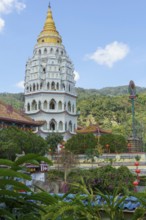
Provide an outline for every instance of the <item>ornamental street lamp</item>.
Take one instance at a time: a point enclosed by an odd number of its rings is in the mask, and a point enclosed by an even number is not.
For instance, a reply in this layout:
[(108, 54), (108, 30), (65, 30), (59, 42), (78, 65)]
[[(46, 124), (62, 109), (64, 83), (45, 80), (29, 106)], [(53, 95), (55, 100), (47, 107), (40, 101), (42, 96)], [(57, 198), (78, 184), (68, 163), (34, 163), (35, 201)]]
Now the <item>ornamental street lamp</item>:
[(136, 89), (134, 81), (131, 80), (129, 83), (129, 89), (128, 87), (130, 95), (129, 97), (131, 101), (132, 109), (132, 135), (134, 139), (136, 137), (135, 126), (135, 108), (134, 107), (136, 95)]

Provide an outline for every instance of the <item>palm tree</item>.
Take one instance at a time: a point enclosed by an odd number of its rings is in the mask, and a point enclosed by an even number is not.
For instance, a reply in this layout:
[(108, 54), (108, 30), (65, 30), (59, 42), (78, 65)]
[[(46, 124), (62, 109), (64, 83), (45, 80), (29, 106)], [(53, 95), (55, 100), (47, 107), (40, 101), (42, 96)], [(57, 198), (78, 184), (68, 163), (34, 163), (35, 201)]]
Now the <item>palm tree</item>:
[(69, 194), (72, 192), (69, 192), (61, 197), (61, 198), (55, 196), (55, 198), (54, 203), (51, 204), (45, 208), (45, 211), (48, 213), (44, 215), (43, 216), (42, 220), (49, 220), (47, 219), (55, 220), (59, 220), (59, 219), (63, 220), (67, 219), (72, 220), (100, 220), (100, 214), (98, 210), (98, 207), (92, 205), (95, 201), (95, 197), (93, 194), (93, 193), (92, 189), (87, 189), (87, 188), (83, 180), (84, 179), (81, 179), (81, 183), (76, 183), (72, 184), (74, 187), (78, 189), (78, 193), (76, 194)]
[[(22, 219), (20, 220), (26, 219), (30, 219), (39, 220), (41, 217), (40, 211), (44, 211), (45, 212), (43, 208), (40, 204), (41, 203), (41, 199), (40, 197), (40, 201), (33, 199), (33, 193), (30, 188), (25, 185), (24, 183), (20, 182), (20, 180), (24, 181), (27, 180), (31, 180), (31, 179), (30, 175), (26, 174), (26, 170), (25, 163), (33, 163), (37, 164), (42, 160), (46, 162), (51, 166), (52, 162), (46, 158), (43, 157), (35, 154), (28, 154), (17, 159), (17, 161), (12, 161), (4, 159), (0, 159), (0, 167), (1, 165), (0, 172), (0, 216), (5, 218), (3, 219)], [(25, 191), (25, 193), (20, 193), (21, 190)]]

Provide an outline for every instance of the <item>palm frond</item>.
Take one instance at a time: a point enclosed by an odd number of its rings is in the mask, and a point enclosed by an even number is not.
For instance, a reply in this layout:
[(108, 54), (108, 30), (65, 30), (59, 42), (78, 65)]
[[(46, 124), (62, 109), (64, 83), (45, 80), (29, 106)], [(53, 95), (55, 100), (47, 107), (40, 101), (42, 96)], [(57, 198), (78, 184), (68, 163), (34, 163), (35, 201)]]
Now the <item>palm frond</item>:
[(36, 193), (32, 195), (31, 194), (31, 199), (35, 201), (39, 201), (43, 203), (44, 204), (48, 205), (52, 204), (52, 205), (57, 203), (58, 201), (56, 198), (48, 193), (44, 192), (38, 192), (40, 193)]
[(1, 179), (0, 182), (0, 186), (1, 190), (3, 188), (7, 189), (5, 188), (10, 187), (8, 188), (12, 187), (13, 189), (14, 190), (20, 190), (21, 189), (27, 191), (31, 191), (29, 187), (28, 187), (24, 184), (15, 180), (3, 179)]
[(7, 219), (8, 220), (16, 220), (15, 216), (8, 211), (4, 209), (1, 209), (0, 207), (0, 217), (3, 217)]
[(10, 160), (4, 159), (0, 159), (0, 165), (13, 166), (14, 162)]
[(29, 175), (19, 172), (13, 171), (15, 170), (5, 168), (1, 168), (0, 171), (0, 177), (14, 177), (12, 178), (16, 177), (21, 178), (27, 180), (31, 180), (31, 177)]
[(35, 154), (31, 153), (33, 154), (28, 154), (18, 158), (15, 162), (15, 165), (21, 165), (28, 162), (32, 160), (41, 161), (39, 162), (43, 161), (50, 165), (52, 165), (52, 162), (47, 158), (46, 157)]

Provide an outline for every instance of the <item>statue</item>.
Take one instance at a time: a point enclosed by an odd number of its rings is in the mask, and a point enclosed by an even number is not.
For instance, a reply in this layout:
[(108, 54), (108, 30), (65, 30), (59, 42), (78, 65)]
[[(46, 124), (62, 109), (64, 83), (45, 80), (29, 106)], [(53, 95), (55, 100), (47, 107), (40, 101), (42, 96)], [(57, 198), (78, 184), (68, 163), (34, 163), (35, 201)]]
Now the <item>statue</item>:
[(22, 150), (22, 154), (16, 154), (16, 158), (15, 161), (20, 157), (24, 156), (25, 154), (24, 150), (23, 152)]
[(128, 92), (129, 90), (130, 96), (130, 97), (134, 97), (132, 98), (136, 97), (136, 89), (135, 84), (133, 80), (132, 79), (129, 83)]

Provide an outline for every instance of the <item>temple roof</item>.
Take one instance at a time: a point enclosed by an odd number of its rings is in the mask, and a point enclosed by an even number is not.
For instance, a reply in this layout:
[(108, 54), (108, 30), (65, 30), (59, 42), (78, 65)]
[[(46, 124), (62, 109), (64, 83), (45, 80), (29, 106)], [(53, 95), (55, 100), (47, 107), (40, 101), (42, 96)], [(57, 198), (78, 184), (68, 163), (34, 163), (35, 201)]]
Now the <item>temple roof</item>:
[(86, 134), (87, 133), (93, 133), (98, 135), (103, 134), (110, 134), (113, 132), (111, 130), (107, 130), (101, 129), (98, 125), (94, 125), (92, 124), (86, 127), (78, 127), (76, 131), (78, 133)]
[(35, 126), (39, 126), (44, 124), (44, 121), (35, 121), (29, 117), (25, 115), (26, 114), (22, 112), (14, 109), (11, 105), (7, 105), (1, 101), (0, 102), (0, 121), (15, 122), (15, 123), (31, 125)]
[(48, 10), (47, 15), (43, 29), (40, 34), (37, 40), (38, 44), (48, 43), (51, 44), (60, 44), (62, 43), (62, 39), (60, 35), (59, 36), (59, 32), (56, 29), (55, 23), (53, 19), (52, 13), (50, 5), (49, 6)]

